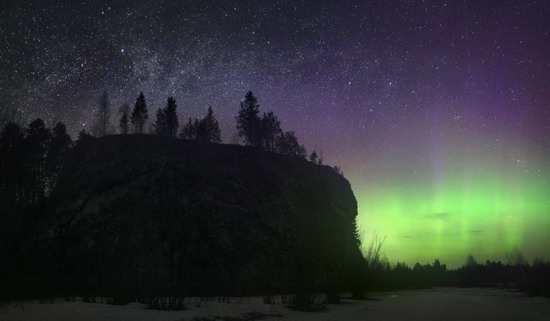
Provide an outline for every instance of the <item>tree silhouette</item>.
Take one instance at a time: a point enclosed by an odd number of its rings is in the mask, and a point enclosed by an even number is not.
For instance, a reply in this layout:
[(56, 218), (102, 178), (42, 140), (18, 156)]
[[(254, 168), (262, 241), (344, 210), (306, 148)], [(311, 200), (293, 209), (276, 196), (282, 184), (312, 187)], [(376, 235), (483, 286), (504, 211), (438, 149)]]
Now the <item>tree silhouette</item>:
[(179, 123), (176, 111), (177, 106), (176, 101), (173, 97), (169, 97), (167, 101), (167, 104), (164, 111), (165, 115), (166, 125), (166, 131), (168, 136), (172, 137), (176, 137), (179, 125)]
[(25, 158), (28, 160), (27, 167), (29, 171), (28, 186), (29, 199), (32, 204), (43, 199), (46, 188), (47, 180), (45, 166), (46, 153), (51, 137), (51, 132), (45, 125), (42, 119), (38, 118), (29, 124), (29, 128), (27, 130), (27, 134), (24, 140), (24, 148), (26, 156)]
[(276, 145), (276, 152), (280, 154), (292, 156), (302, 157), (306, 157), (307, 153), (305, 147), (302, 145), (300, 145), (293, 131), (287, 131), (282, 134), (277, 138)]
[(79, 132), (78, 137), (76, 143), (77, 147), (79, 145), (85, 144), (91, 140), (95, 138), (84, 129), (83, 129)]
[(478, 264), (475, 258), (472, 254), (468, 254), (466, 261), (465, 267), (468, 268), (475, 268)]
[(110, 116), (111, 118), (110, 102), (108, 94), (105, 90), (99, 100), (99, 105), (97, 117), (96, 122), (93, 127), (93, 131), (94, 135), (99, 136), (104, 136), (109, 134), (110, 126)]
[(315, 150), (313, 150), (309, 157), (309, 160), (313, 163), (317, 164), (318, 156)]
[(0, 107), (0, 128), (3, 128), (9, 123), (21, 124), (23, 122), (24, 116), (19, 109), (5, 104), (1, 104)]
[(197, 136), (198, 122), (197, 118), (193, 120), (190, 116), (187, 123), (182, 127), (182, 130), (180, 134), (180, 138), (186, 140), (195, 140)]
[(22, 164), (24, 156), (23, 151), (24, 131), (20, 126), (12, 122), (8, 122), (4, 127), (0, 135), (0, 201), (3, 208), (7, 211), (14, 206), (22, 199), (23, 193), (21, 184), (23, 183), (24, 174), (22, 170)]
[(237, 122), (237, 128), (239, 136), (243, 138), (246, 145), (257, 147), (261, 147), (261, 120), (259, 116), (259, 105), (257, 99), (250, 90), (245, 96), (244, 101), (240, 105), (240, 109), (236, 118)]
[(206, 116), (200, 121), (201, 125), (199, 127), (199, 133), (198, 138), (200, 141), (212, 143), (217, 143), (221, 142), (221, 133), (218, 121), (216, 119), (213, 114), (212, 106), (209, 106)]
[(131, 122), (134, 127), (134, 133), (143, 134), (144, 125), (148, 118), (148, 114), (146, 100), (142, 91), (136, 101), (133, 111), (131, 115)]
[(66, 129), (66, 125), (59, 121), (52, 130), (52, 136), (47, 155), (46, 160), (46, 166), (49, 176), (49, 188), (50, 190), (54, 188), (58, 177), (64, 164), (64, 161), (71, 146), (72, 142), (71, 137), (67, 133)]
[(266, 150), (271, 152), (275, 151), (275, 144), (276, 140), (282, 133), (280, 126), (280, 122), (273, 112), (270, 112), (262, 114), (260, 125), (260, 133), (261, 147)]
[(119, 125), (120, 133), (123, 134), (128, 134), (128, 129), (130, 122), (130, 118), (129, 120), (130, 114), (130, 106), (127, 104), (123, 104), (119, 110), (120, 115)]
[(155, 122), (153, 126), (156, 134), (168, 136), (175, 137), (179, 126), (176, 110), (177, 106), (176, 101), (173, 97), (169, 97), (166, 104), (165, 108), (160, 108), (157, 110)]
[(209, 107), (206, 115), (201, 119), (195, 119), (189, 118), (187, 122), (182, 129), (180, 136), (182, 139), (191, 140), (196, 140), (205, 143), (221, 143), (221, 133), (220, 129), (219, 124), (214, 115), (211, 107)]
[(153, 125), (156, 134), (159, 135), (167, 135), (167, 124), (166, 115), (163, 108), (159, 108), (156, 113), (156, 119)]

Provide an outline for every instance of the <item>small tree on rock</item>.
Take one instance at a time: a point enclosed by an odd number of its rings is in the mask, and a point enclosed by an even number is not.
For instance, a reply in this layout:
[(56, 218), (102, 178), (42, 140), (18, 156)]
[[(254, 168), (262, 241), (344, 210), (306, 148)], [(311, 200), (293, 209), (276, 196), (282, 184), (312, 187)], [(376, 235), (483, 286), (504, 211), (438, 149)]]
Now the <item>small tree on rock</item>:
[(250, 90), (245, 96), (245, 100), (241, 102), (240, 109), (236, 118), (237, 122), (237, 128), (239, 136), (243, 138), (246, 145), (257, 147), (261, 145), (260, 135), (261, 127), (261, 120), (258, 115), (260, 106), (257, 99)]
[(278, 137), (276, 144), (276, 152), (280, 154), (301, 157), (305, 158), (307, 154), (305, 147), (302, 145), (300, 145), (293, 131), (285, 132)]
[(206, 116), (201, 119), (195, 119), (189, 118), (187, 122), (182, 129), (180, 136), (182, 139), (191, 140), (197, 140), (201, 142), (208, 143), (221, 143), (221, 133), (220, 129), (219, 124), (214, 115), (211, 107), (209, 107)]
[(179, 125), (179, 123), (176, 111), (177, 106), (176, 101), (173, 97), (169, 97), (167, 101), (167, 104), (164, 110), (166, 125), (166, 134), (171, 137), (176, 137)]
[(128, 104), (124, 104), (119, 110), (120, 115), (119, 125), (120, 133), (123, 134), (128, 134), (128, 130), (130, 122), (130, 107)]
[(201, 134), (199, 138), (202, 142), (217, 143), (221, 143), (221, 133), (218, 121), (216, 119), (213, 114), (212, 106), (209, 106), (206, 116), (200, 121), (202, 124), (202, 130), (200, 130)]
[(109, 134), (109, 130), (111, 125), (110, 121), (111, 117), (110, 102), (108, 94), (105, 90), (99, 99), (98, 106), (98, 110), (96, 122), (93, 127), (93, 131), (94, 135), (101, 137)]
[(50, 144), (46, 159), (46, 168), (49, 175), (49, 181), (50, 189), (53, 189), (57, 181), (57, 177), (58, 177), (64, 165), (65, 160), (70, 148), (72, 144), (72, 139), (67, 133), (66, 126), (63, 122), (58, 122), (52, 130), (52, 135)]
[(273, 112), (269, 111), (271, 112), (266, 113), (265, 112), (261, 118), (260, 127), (260, 134), (261, 146), (264, 150), (273, 152), (275, 149), (275, 144), (277, 137), (281, 135), (282, 131), (280, 126), (280, 122)]
[(142, 91), (136, 101), (133, 111), (131, 115), (131, 122), (134, 127), (134, 132), (138, 134), (143, 134), (144, 127), (146, 122), (148, 118), (148, 113), (146, 101)]

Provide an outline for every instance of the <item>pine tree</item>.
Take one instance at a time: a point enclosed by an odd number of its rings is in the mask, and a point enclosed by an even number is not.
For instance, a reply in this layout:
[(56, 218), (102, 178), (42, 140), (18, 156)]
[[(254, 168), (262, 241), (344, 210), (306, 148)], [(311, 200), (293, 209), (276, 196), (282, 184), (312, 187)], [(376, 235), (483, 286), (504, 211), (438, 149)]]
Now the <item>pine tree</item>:
[(221, 133), (220, 129), (219, 124), (214, 115), (211, 107), (209, 107), (206, 115), (201, 119), (195, 119), (189, 118), (187, 123), (183, 127), (180, 136), (182, 139), (191, 140), (196, 140), (205, 143), (221, 143)]
[(261, 144), (260, 146), (264, 149), (268, 151), (275, 151), (275, 143), (277, 136), (281, 135), (282, 131), (280, 127), (280, 122), (273, 112), (269, 112), (262, 115), (260, 126), (261, 124), (260, 136)]
[(168, 134), (167, 127), (167, 122), (165, 110), (161, 108), (157, 110), (155, 123), (153, 124), (155, 132), (158, 135), (166, 135)]
[(309, 159), (312, 163), (317, 164), (318, 156), (315, 150), (313, 150), (309, 157)]
[(51, 191), (55, 185), (58, 177), (64, 164), (65, 159), (70, 148), (72, 143), (71, 137), (67, 133), (66, 129), (66, 125), (59, 121), (52, 130), (52, 136), (47, 155), (46, 160), (46, 168), (48, 173), (49, 179), (48, 178), (49, 190)]
[(280, 154), (292, 156), (302, 157), (306, 157), (307, 154), (304, 146), (300, 145), (293, 131), (285, 132), (278, 137), (276, 143), (276, 152)]
[(169, 97), (166, 106), (162, 110), (162, 108), (157, 111), (155, 124), (154, 125), (155, 133), (160, 135), (164, 135), (172, 137), (175, 137), (179, 126), (179, 122), (177, 116), (176, 110), (177, 106), (176, 101), (173, 97)]
[(86, 144), (95, 138), (84, 129), (82, 129), (79, 133), (75, 144), (78, 146), (85, 144)]
[(131, 115), (131, 122), (134, 127), (134, 132), (138, 134), (143, 134), (144, 127), (146, 122), (148, 118), (148, 114), (146, 102), (143, 92), (142, 91), (136, 101), (133, 111)]
[(176, 100), (172, 97), (168, 97), (167, 104), (164, 111), (166, 120), (166, 128), (167, 134), (171, 137), (176, 137), (179, 125), (179, 123), (176, 110), (177, 108)]
[(17, 203), (21, 201), (24, 196), (22, 185), (26, 176), (24, 162), (24, 152), (23, 148), (24, 136), (24, 129), (17, 124), (9, 121), (3, 128), (0, 137), (0, 201), (3, 209), (0, 215), (4, 215), (11, 211)]
[(129, 120), (130, 114), (130, 107), (128, 104), (124, 104), (119, 110), (119, 112), (121, 116), (119, 121), (119, 125), (120, 133), (123, 134), (128, 134), (128, 129), (130, 122), (130, 118)]
[(45, 162), (47, 150), (51, 137), (51, 132), (45, 125), (42, 119), (38, 118), (29, 124), (29, 128), (27, 130), (27, 134), (24, 140), (24, 146), (29, 174), (26, 184), (28, 189), (29, 200), (32, 204), (42, 199), (43, 199), (47, 184), (47, 180), (45, 166)]
[(236, 118), (237, 122), (237, 129), (240, 137), (244, 138), (245, 144), (250, 146), (259, 147), (261, 144), (261, 120), (259, 116), (259, 105), (257, 99), (250, 90), (245, 96), (244, 101), (240, 105), (240, 109)]
[[(197, 135), (196, 131), (196, 127), (193, 122), (193, 120), (190, 116), (187, 123), (182, 127), (182, 130), (180, 134), (180, 138), (186, 140), (195, 140)], [(195, 119), (195, 123), (199, 121)]]
[(105, 90), (99, 100), (99, 105), (97, 117), (96, 122), (93, 128), (94, 135), (99, 136), (104, 136), (109, 134), (110, 120), (111, 113), (110, 108), (110, 102), (108, 94)]
[(209, 106), (208, 109), (207, 114), (201, 121), (204, 133), (203, 134), (202, 141), (212, 143), (221, 143), (221, 133), (218, 121), (216, 119), (213, 114), (212, 106)]

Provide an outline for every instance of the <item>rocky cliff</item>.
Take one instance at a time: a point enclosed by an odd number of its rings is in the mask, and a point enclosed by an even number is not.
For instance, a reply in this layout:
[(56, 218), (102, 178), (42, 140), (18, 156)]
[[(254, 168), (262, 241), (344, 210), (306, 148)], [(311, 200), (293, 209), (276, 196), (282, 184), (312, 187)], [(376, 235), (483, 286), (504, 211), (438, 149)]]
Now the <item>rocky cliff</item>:
[(60, 179), (52, 199), (55, 206), (48, 232), (50, 239), (46, 250), (55, 260), (57, 280), (70, 290), (105, 291), (125, 291), (132, 295), (136, 293), (190, 293), (194, 294), (221, 293), (241, 294), (253, 292), (304, 290), (346, 289), (361, 259), (355, 232), (356, 200), (347, 180), (327, 166), (316, 165), (304, 160), (233, 145), (203, 144), (150, 135), (121, 135), (94, 139), (78, 147)]

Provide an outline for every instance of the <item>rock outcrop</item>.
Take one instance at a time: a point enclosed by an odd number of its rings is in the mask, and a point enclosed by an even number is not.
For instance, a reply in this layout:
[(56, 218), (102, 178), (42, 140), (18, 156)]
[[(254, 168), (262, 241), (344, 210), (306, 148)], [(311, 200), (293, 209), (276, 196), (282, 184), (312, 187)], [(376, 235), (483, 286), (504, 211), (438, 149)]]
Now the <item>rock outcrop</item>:
[(120, 135), (94, 139), (76, 148), (74, 155), (60, 178), (51, 203), (56, 204), (50, 226), (48, 250), (55, 259), (58, 282), (72, 291), (86, 290), (91, 293), (124, 291), (130, 295), (158, 293), (182, 293), (198, 295), (212, 293), (244, 294), (254, 292), (274, 292), (298, 290), (342, 290), (350, 284), (361, 258), (355, 231), (356, 200), (347, 180), (327, 166), (316, 165), (305, 160), (233, 145), (203, 144), (151, 135)]

